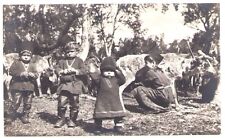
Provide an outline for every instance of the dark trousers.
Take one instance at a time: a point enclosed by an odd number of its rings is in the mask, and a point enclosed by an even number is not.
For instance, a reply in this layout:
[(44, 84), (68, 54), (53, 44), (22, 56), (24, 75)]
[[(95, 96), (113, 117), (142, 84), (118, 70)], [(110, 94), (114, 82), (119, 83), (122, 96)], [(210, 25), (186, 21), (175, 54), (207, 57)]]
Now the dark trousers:
[(29, 112), (29, 111), (31, 108), (32, 101), (33, 95), (33, 91), (17, 91), (15, 90), (11, 92), (12, 102), (11, 106), (10, 107), (8, 112), (10, 113), (8, 114), (15, 113), (17, 111), (20, 106), (22, 101), (23, 101), (23, 111), (25, 112)]
[(59, 96), (58, 99), (58, 109), (61, 108), (66, 108), (66, 107), (69, 103), (70, 109), (71, 110), (74, 112), (78, 112), (79, 110), (79, 95), (77, 95), (73, 94), (68, 91), (61, 91)]
[(131, 92), (134, 94), (134, 98), (136, 99), (140, 107), (144, 108), (145, 109), (157, 110), (161, 109), (161, 107), (165, 108), (169, 106), (170, 102), (169, 97), (164, 96), (161, 91), (156, 90), (149, 88), (147, 88), (143, 86), (140, 86), (136, 88)]

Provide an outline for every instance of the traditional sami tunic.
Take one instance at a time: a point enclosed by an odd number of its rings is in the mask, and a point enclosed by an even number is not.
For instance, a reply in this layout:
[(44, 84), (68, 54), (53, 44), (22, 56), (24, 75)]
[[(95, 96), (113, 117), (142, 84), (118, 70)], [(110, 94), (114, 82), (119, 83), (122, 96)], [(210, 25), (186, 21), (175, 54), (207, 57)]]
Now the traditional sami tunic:
[[(170, 86), (171, 83), (169, 78), (163, 73), (163, 71), (157, 68), (153, 69), (150, 69), (150, 68), (146, 66), (144, 67), (136, 73), (136, 77), (135, 81), (141, 83), (141, 85), (140, 85), (133, 90), (133, 93), (137, 95), (138, 93), (139, 95), (139, 96), (136, 96), (137, 101), (140, 101), (140, 103), (144, 103), (147, 102), (146, 99), (153, 101), (154, 103), (163, 107), (168, 107), (171, 102), (172, 102), (173, 98), (172, 93), (172, 89)], [(145, 96), (140, 95), (140, 94), (145, 94)], [(145, 98), (140, 98), (143, 97)]]
[(119, 86), (125, 83), (125, 79), (124, 75), (120, 72), (119, 71), (116, 75), (116, 76), (111, 77), (107, 77), (102, 75), (101, 74), (98, 80), (99, 87), (97, 95), (97, 98), (94, 111), (94, 118), (99, 119), (108, 119), (118, 117), (124, 117), (126, 114), (125, 110), (123, 106), (122, 97), (119, 92)]
[(78, 70), (79, 73), (77, 74), (74, 73), (61, 75), (60, 78), (60, 84), (58, 88), (57, 93), (60, 93), (62, 91), (68, 91), (72, 93), (73, 94), (80, 94), (84, 91), (83, 90), (84, 85), (80, 78), (81, 76), (86, 74), (86, 73), (82, 59), (76, 57), (73, 59), (66, 59), (60, 60), (56, 66), (56, 71), (58, 75), (61, 70), (69, 69), (67, 68), (71, 67)]
[[(38, 76), (35, 63), (31, 62), (29, 63), (27, 67), (26, 66), (22, 61), (18, 60), (16, 60), (11, 66), (9, 70), (9, 75), (13, 76), (12, 77), (12, 79), (10, 83), (10, 90), (12, 91), (16, 90), (17, 91), (34, 91), (35, 89), (35, 82)], [(21, 76), (21, 73), (25, 71), (30, 72), (35, 74), (35, 77), (25, 77)]]

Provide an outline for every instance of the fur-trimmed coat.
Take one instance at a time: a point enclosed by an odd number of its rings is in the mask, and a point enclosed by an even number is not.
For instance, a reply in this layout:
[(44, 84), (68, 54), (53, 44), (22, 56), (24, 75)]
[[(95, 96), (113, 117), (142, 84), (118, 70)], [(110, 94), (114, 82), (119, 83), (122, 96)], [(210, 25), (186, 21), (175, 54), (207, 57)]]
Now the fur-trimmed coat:
[(9, 70), (9, 75), (13, 76), (12, 77), (10, 84), (10, 91), (15, 91), (13, 90), (20, 91), (34, 91), (35, 89), (35, 82), (38, 76), (35, 63), (31, 62), (29, 64), (27, 71), (28, 72), (34, 73), (34, 77), (30, 77), (30, 76), (27, 77), (21, 76), (21, 73), (25, 71), (25, 68), (22, 61), (21, 60), (17, 60), (13, 62)]
[[(169, 103), (173, 101), (172, 90), (172, 89), (170, 86), (171, 82), (169, 78), (166, 76), (162, 70), (158, 68), (152, 69), (146, 66), (145, 66), (136, 73), (135, 78), (135, 83), (139, 85), (136, 85), (149, 96), (147, 97), (156, 103), (156, 104), (160, 105), (164, 102), (162, 101), (166, 101)], [(136, 89), (135, 87), (134, 91)]]
[(125, 77), (122, 73), (121, 71), (117, 70), (116, 73), (117, 74), (113, 77), (108, 77), (101, 75), (100, 75), (98, 79), (94, 80), (99, 84), (98, 86), (98, 90), (97, 97), (95, 105), (94, 113), (93, 118), (98, 118), (103, 119), (119, 117), (124, 117), (126, 114), (123, 104), (122, 97), (119, 92), (119, 86), (120, 86), (125, 83)]
[[(60, 83), (57, 91), (58, 95), (63, 90), (71, 92), (73, 94), (81, 94), (83, 92), (84, 86), (83, 82), (82, 81), (81, 77), (86, 74), (86, 73), (83, 61), (79, 57), (75, 57), (75, 61), (73, 62), (74, 59), (63, 59), (59, 61), (55, 68), (56, 68), (56, 72), (60, 77)], [(59, 75), (59, 72), (68, 68), (69, 66), (67, 65), (69, 64), (73, 64), (70, 66), (78, 70), (79, 73), (77, 74), (72, 73), (70, 74)], [(68, 61), (68, 64), (67, 63)]]

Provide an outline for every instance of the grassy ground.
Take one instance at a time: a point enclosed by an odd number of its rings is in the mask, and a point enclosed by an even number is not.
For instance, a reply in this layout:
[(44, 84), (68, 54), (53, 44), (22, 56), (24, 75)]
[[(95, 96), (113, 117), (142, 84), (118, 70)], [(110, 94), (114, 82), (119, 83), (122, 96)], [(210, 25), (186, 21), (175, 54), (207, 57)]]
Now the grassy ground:
[[(156, 114), (144, 113), (139, 109), (135, 100), (128, 97), (124, 97), (124, 103), (127, 109), (128, 115), (125, 119), (125, 132), (123, 135), (137, 135), (135, 136), (144, 135), (217, 135), (221, 133), (221, 129), (220, 108), (217, 104), (207, 104), (199, 103), (197, 98), (179, 97), (179, 101), (184, 108), (178, 112), (173, 109), (169, 112)], [(80, 111), (77, 124), (77, 127), (68, 129), (66, 125), (61, 128), (54, 128), (54, 124), (56, 123), (57, 119), (57, 111), (56, 113), (57, 101), (46, 97), (38, 98), (40, 97), (35, 97), (33, 101), (32, 111), (31, 115), (30, 124), (22, 124), (20, 120), (18, 119), (10, 125), (4, 125), (4, 135), (7, 136), (91, 136), (96, 135), (93, 133), (94, 127), (92, 116), (94, 107), (95, 100), (91, 98), (82, 97), (80, 101)], [(121, 135), (113, 132), (112, 129), (114, 124), (112, 120), (107, 120), (103, 122), (103, 126), (108, 130), (105, 132), (99, 135)]]

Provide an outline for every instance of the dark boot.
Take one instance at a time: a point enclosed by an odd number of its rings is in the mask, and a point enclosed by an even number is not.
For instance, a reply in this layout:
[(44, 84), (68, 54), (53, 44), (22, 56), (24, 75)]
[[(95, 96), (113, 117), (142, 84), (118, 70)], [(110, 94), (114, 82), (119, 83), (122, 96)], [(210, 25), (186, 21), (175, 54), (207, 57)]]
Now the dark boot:
[(67, 123), (68, 127), (72, 127), (72, 128), (76, 126), (74, 122), (69, 118), (68, 122)]
[(75, 125), (78, 115), (78, 111), (76, 110), (70, 109), (70, 117), (68, 123), (68, 127), (75, 127)]
[(23, 113), (23, 116), (21, 118), (21, 122), (25, 124), (26, 124), (30, 123), (29, 118), (29, 112), (27, 112)]
[(58, 115), (60, 119), (58, 121), (55, 126), (57, 128), (61, 128), (64, 124), (65, 126), (66, 120), (65, 115), (66, 111), (66, 107), (62, 107), (58, 108)]
[(30, 104), (26, 104), (24, 107), (23, 116), (21, 118), (22, 123), (26, 124), (30, 123), (29, 118), (29, 117), (31, 106)]
[(97, 135), (102, 134), (100, 133), (104, 132), (104, 130), (102, 126), (102, 120), (100, 119), (94, 119), (95, 124), (95, 128), (94, 133)]
[(7, 117), (6, 115), (5, 124), (11, 124), (15, 119), (16, 121), (17, 115), (17, 113), (15, 112), (11, 112), (7, 114), (9, 115)]
[(124, 132), (124, 127), (123, 118), (122, 117), (118, 117), (114, 119), (114, 125), (115, 123), (114, 130), (115, 132), (121, 134), (125, 133)]
[(11, 104), (6, 114), (5, 119), (5, 124), (10, 124), (14, 121), (16, 120), (17, 116), (17, 110), (15, 109), (17, 109), (15, 105), (12, 103)]

